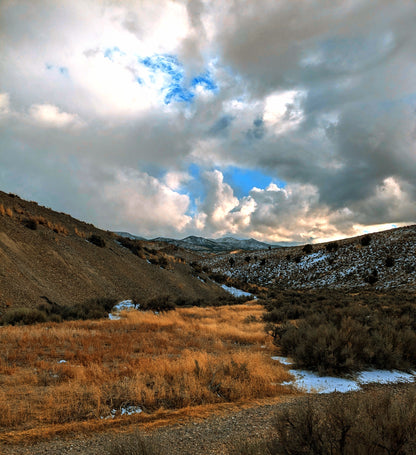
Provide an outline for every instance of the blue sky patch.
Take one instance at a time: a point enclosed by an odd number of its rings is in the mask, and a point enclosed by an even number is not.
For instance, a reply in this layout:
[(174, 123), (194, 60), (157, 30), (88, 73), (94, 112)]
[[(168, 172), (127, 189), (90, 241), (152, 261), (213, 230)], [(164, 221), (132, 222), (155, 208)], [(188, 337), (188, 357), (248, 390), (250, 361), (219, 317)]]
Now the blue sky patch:
[[(191, 103), (195, 96), (197, 87), (202, 87), (206, 90), (213, 91), (217, 91), (217, 86), (215, 82), (208, 71), (200, 74), (194, 77), (189, 81), (185, 76), (185, 71), (183, 66), (176, 56), (164, 54), (156, 54), (152, 56), (148, 56), (138, 60), (150, 71), (149, 78), (152, 83), (156, 82), (155, 74), (161, 74), (165, 76), (165, 82), (161, 89), (164, 96), (164, 103), (168, 105), (172, 102), (178, 102)], [(139, 77), (138, 82), (143, 84), (143, 79)]]
[(182, 65), (178, 61), (176, 57), (171, 55), (155, 55), (150, 57), (147, 57), (141, 60), (141, 63), (147, 67), (155, 72), (159, 71), (165, 73), (171, 77), (172, 82), (178, 82), (182, 81), (184, 71)]
[[(270, 183), (274, 183), (281, 188), (285, 187), (286, 183), (262, 172), (258, 170), (244, 168), (240, 168), (235, 166), (230, 166), (223, 169), (218, 169), (223, 173), (224, 181), (232, 187), (235, 196), (240, 199), (249, 194), (250, 190), (254, 187), (265, 189)], [(192, 176), (192, 180), (185, 185), (186, 189), (191, 197), (192, 206), (194, 207), (194, 200), (198, 199), (202, 201), (206, 198), (206, 190), (201, 179), (201, 173), (207, 169), (201, 169), (197, 164), (193, 163), (188, 167), (188, 173)]]
[(281, 187), (287, 186), (284, 182), (265, 174), (260, 171), (230, 166), (223, 170), (224, 180), (233, 188), (235, 196), (239, 198), (246, 196), (253, 187), (256, 187), (262, 189), (266, 188), (270, 183), (274, 183)]
[(179, 85), (174, 85), (169, 87), (168, 92), (164, 98), (165, 104), (169, 104), (173, 101), (184, 102), (191, 102), (195, 95), (190, 91), (182, 87), (178, 84)]
[(186, 183), (186, 189), (190, 197), (190, 205), (186, 215), (192, 216), (196, 214), (198, 210), (197, 209), (196, 200), (203, 201), (206, 197), (206, 190), (201, 180), (201, 168), (193, 162), (188, 168), (188, 172), (192, 178), (189, 182)]
[(215, 82), (212, 78), (210, 73), (209, 72), (205, 72), (193, 78), (191, 82), (191, 87), (195, 88), (196, 87), (200, 86), (206, 90), (211, 91), (216, 91), (218, 88)]

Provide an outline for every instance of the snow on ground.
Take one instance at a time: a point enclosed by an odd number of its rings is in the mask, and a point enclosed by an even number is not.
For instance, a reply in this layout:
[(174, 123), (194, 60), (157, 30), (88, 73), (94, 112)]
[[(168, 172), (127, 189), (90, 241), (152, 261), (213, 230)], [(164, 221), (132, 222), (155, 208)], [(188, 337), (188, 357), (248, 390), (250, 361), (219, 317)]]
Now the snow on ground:
[(361, 384), (377, 383), (384, 384), (402, 382), (414, 382), (416, 379), (416, 372), (413, 372), (413, 374), (407, 373), (400, 371), (395, 370), (391, 371), (387, 370), (371, 370), (361, 372), (357, 377), (357, 381)]
[(129, 415), (138, 414), (142, 412), (142, 409), (138, 406), (128, 406), (126, 407), (122, 407), (121, 410), (121, 415)]
[(296, 388), (304, 391), (307, 393), (323, 393), (342, 392), (342, 393), (359, 390), (360, 386), (356, 381), (352, 380), (334, 377), (322, 377), (317, 374), (316, 373), (302, 370), (294, 370), (292, 369), (288, 371), (295, 377), (294, 382), (283, 383), (283, 385), (292, 385)]
[[(119, 413), (122, 415), (129, 415), (138, 414), (144, 411), (138, 406), (128, 406), (126, 407), (121, 407)], [(112, 409), (109, 415), (105, 417), (101, 416), (101, 419), (111, 419), (115, 418), (118, 412), (116, 409)]]
[(272, 360), (276, 360), (280, 362), (281, 364), (288, 365), (292, 365), (293, 363), (290, 359), (285, 357), (279, 356), (271, 356)]
[[(290, 385), (307, 393), (326, 393), (339, 392), (343, 393), (347, 392), (360, 390), (362, 385), (366, 384), (375, 383), (383, 384), (405, 382), (416, 382), (416, 371), (411, 373), (407, 373), (395, 370), (391, 371), (385, 370), (372, 370), (359, 372), (354, 379), (349, 379), (327, 376), (320, 376), (316, 373), (309, 371), (292, 369), (288, 371), (294, 376), (294, 380), (289, 382), (284, 383), (281, 385)], [(285, 357), (275, 356), (271, 359), (279, 361), (281, 364), (288, 365), (294, 364), (291, 360)]]
[(317, 252), (305, 257), (299, 264), (300, 269), (301, 268), (308, 268), (315, 264), (328, 259), (328, 254), (324, 254), (321, 252)]
[(116, 320), (120, 319), (120, 314), (122, 311), (136, 309), (140, 306), (139, 305), (135, 305), (132, 300), (125, 300), (118, 303), (113, 307), (112, 312), (113, 313), (109, 313), (109, 319), (112, 320)]
[(240, 290), (236, 288), (227, 286), (224, 284), (220, 286), (226, 291), (233, 295), (235, 297), (251, 297), (254, 295), (250, 293)]

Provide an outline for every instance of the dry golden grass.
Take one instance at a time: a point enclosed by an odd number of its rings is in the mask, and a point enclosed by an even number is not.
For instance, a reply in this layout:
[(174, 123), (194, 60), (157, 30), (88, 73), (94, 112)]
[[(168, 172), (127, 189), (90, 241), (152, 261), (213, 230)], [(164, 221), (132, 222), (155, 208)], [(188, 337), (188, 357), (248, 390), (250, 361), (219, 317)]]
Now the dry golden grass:
[(64, 226), (58, 223), (54, 223), (52, 229), (55, 232), (64, 235), (68, 235), (69, 232), (67, 228)]
[(14, 207), (14, 210), (16, 213), (21, 215), (25, 213), (25, 212), (22, 208), (18, 207)]
[(7, 216), (11, 218), (13, 218), (13, 210), (9, 208), (8, 207), (5, 211)]
[(183, 308), (164, 314), (156, 315), (150, 312), (127, 312), (121, 320), (82, 321), (19, 327), (0, 327), (0, 410), (0, 439), (15, 432), (44, 428), (59, 427), (85, 422), (101, 422), (114, 408), (118, 413), (125, 406), (139, 406), (144, 410), (143, 417), (162, 409), (180, 409), (208, 404), (249, 401), (289, 393), (280, 383), (289, 379), (287, 371), (278, 363), (271, 360), (270, 355), (273, 348), (265, 333), (260, 318), (264, 308), (259, 305), (241, 305), (213, 308)]
[(6, 211), (3, 204), (0, 204), (0, 214), (1, 216), (5, 216), (6, 212)]

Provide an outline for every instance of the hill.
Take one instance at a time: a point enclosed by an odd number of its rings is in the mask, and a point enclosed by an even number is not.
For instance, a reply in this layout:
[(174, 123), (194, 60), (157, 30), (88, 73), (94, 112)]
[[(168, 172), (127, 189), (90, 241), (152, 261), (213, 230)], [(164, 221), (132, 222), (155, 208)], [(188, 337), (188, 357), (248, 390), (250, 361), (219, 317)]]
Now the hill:
[(260, 251), (250, 254), (244, 253), (219, 255), (202, 259), (200, 265), (239, 281), (291, 289), (316, 289), (320, 288), (339, 289), (347, 289), (366, 288), (378, 290), (387, 289), (402, 289), (416, 291), (416, 225), (405, 227), (327, 243), (292, 247), (268, 251)]
[(227, 237), (216, 239), (208, 239), (196, 236), (189, 236), (180, 240), (171, 238), (159, 237), (152, 240), (155, 241), (164, 242), (183, 248), (202, 253), (216, 253), (229, 252), (237, 250), (251, 251), (262, 250), (267, 250), (273, 248), (279, 248), (279, 246), (269, 244), (252, 239), (236, 239), (232, 237)]
[(7, 307), (28, 306), (35, 306), (47, 300), (66, 305), (86, 302), (88, 299), (106, 297), (121, 299), (135, 297), (141, 300), (168, 294), (175, 298), (213, 300), (226, 295), (225, 291), (210, 281), (205, 283), (195, 278), (193, 270), (185, 261), (154, 248), (152, 243), (135, 241), (133, 245), (123, 242), (123, 238), (73, 218), (68, 215), (40, 206), (35, 202), (26, 201), (15, 195), (0, 192), (0, 311), (4, 311)]

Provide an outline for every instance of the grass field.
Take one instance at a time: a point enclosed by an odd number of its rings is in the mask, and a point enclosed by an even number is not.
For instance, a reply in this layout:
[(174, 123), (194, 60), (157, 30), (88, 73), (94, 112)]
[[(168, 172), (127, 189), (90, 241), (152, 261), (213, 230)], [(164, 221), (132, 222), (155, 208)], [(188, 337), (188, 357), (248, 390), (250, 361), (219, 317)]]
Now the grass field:
[[(6, 440), (15, 433), (31, 430), (46, 435), (56, 426), (63, 432), (77, 422), (104, 422), (108, 425), (120, 419), (121, 411), (130, 406), (141, 407), (143, 416), (165, 409), (174, 409), (219, 403), (246, 401), (289, 393), (280, 383), (289, 379), (289, 374), (280, 364), (271, 360), (272, 340), (264, 331), (264, 324), (261, 318), (265, 308), (260, 305), (247, 304), (234, 306), (199, 308), (180, 308), (164, 314), (134, 311), (126, 313), (121, 320), (78, 321), (59, 323), (48, 323), (29, 326), (6, 326), (0, 328), (0, 341), (2, 348), (0, 354), (0, 439)], [(112, 411), (116, 418), (108, 419)]]

